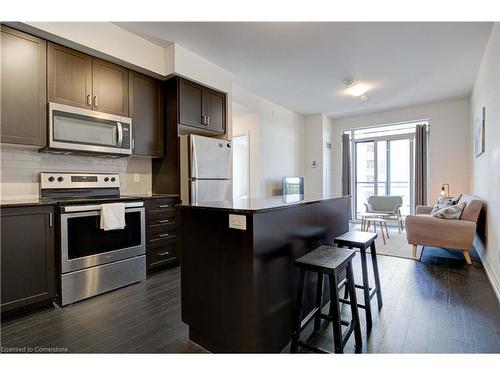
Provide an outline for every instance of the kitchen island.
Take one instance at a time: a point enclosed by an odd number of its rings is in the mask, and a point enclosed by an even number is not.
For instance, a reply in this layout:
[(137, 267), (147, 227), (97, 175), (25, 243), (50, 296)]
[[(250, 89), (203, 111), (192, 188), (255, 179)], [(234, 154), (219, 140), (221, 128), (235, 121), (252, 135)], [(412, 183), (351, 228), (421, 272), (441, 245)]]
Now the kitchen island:
[[(351, 196), (279, 196), (274, 197), (181, 206), (180, 213), (181, 237), (181, 276), (182, 320), (189, 325), (189, 339), (212, 352), (247, 353), (280, 353), (290, 341), (297, 283), (297, 273), (292, 261), (323, 244), (333, 245), (333, 238), (348, 231)], [(306, 308), (313, 305), (315, 278), (308, 279), (304, 302)]]

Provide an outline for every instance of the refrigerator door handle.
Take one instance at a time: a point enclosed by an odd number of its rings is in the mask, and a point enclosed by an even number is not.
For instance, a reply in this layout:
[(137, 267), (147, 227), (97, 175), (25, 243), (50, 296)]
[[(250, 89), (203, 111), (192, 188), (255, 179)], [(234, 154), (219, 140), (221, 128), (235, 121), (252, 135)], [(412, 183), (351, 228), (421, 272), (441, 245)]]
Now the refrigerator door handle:
[(196, 185), (197, 185), (195, 180), (191, 179), (190, 183), (189, 181), (190, 187), (190, 203), (195, 204), (196, 204), (198, 200), (197, 193)]
[(194, 138), (190, 136), (190, 144), (191, 164), (191, 171), (190, 176), (196, 178), (195, 176), (198, 176), (198, 172), (197, 157), (196, 152), (195, 139)]

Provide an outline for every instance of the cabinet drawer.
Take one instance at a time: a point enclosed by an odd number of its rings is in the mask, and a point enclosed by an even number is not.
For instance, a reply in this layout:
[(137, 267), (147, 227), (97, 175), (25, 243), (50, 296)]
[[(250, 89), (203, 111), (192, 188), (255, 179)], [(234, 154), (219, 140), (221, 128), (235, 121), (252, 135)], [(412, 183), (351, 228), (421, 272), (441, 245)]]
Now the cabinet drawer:
[(147, 222), (155, 223), (159, 223), (159, 221), (161, 221), (166, 222), (163, 220), (168, 220), (168, 222), (176, 221), (176, 210), (174, 209), (167, 209), (165, 210), (148, 211), (147, 214)]
[(168, 245), (148, 250), (147, 257), (148, 255), (148, 267), (154, 267), (161, 264), (172, 260), (176, 258), (176, 244), (174, 243)]
[(147, 204), (148, 211), (149, 210), (153, 211), (164, 210), (175, 210), (175, 206), (177, 201), (175, 198), (158, 198), (156, 199), (150, 199)]
[(174, 242), (177, 240), (177, 231), (175, 230), (176, 231), (167, 232), (163, 232), (153, 233), (148, 235), (148, 246), (151, 247), (155, 247), (165, 245), (169, 243)]
[[(152, 235), (156, 233), (173, 233), (177, 231), (177, 224), (175, 221), (171, 220), (171, 221), (166, 223), (164, 222), (159, 224), (149, 223), (148, 224), (148, 228), (146, 232), (148, 235)], [(163, 220), (164, 221), (168, 219)]]

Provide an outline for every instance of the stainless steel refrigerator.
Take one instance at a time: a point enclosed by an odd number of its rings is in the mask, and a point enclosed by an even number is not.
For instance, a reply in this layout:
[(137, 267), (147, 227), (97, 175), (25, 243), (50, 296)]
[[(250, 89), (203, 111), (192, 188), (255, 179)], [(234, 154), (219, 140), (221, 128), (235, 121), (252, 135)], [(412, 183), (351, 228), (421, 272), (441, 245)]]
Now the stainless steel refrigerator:
[(180, 148), (181, 156), (180, 160), (181, 180), (181, 197), (182, 203), (189, 203), (194, 204), (230, 200), (232, 199), (232, 150), (230, 141), (191, 134), (180, 136)]

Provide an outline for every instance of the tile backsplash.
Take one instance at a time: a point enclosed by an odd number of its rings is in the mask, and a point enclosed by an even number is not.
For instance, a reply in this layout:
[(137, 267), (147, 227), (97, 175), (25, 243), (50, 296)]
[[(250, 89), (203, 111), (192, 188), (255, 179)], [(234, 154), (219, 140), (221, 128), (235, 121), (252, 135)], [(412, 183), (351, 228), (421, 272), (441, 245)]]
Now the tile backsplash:
[(121, 194), (150, 194), (152, 189), (151, 160), (146, 158), (132, 157), (117, 159), (92, 157), (72, 155), (57, 155), (45, 153), (41, 153), (37, 150), (8, 145), (1, 145), (0, 150), (0, 192), (2, 200), (32, 198), (39, 196), (39, 173), (55, 171), (64, 172), (90, 172), (99, 173), (112, 172), (120, 174), (121, 188)]

